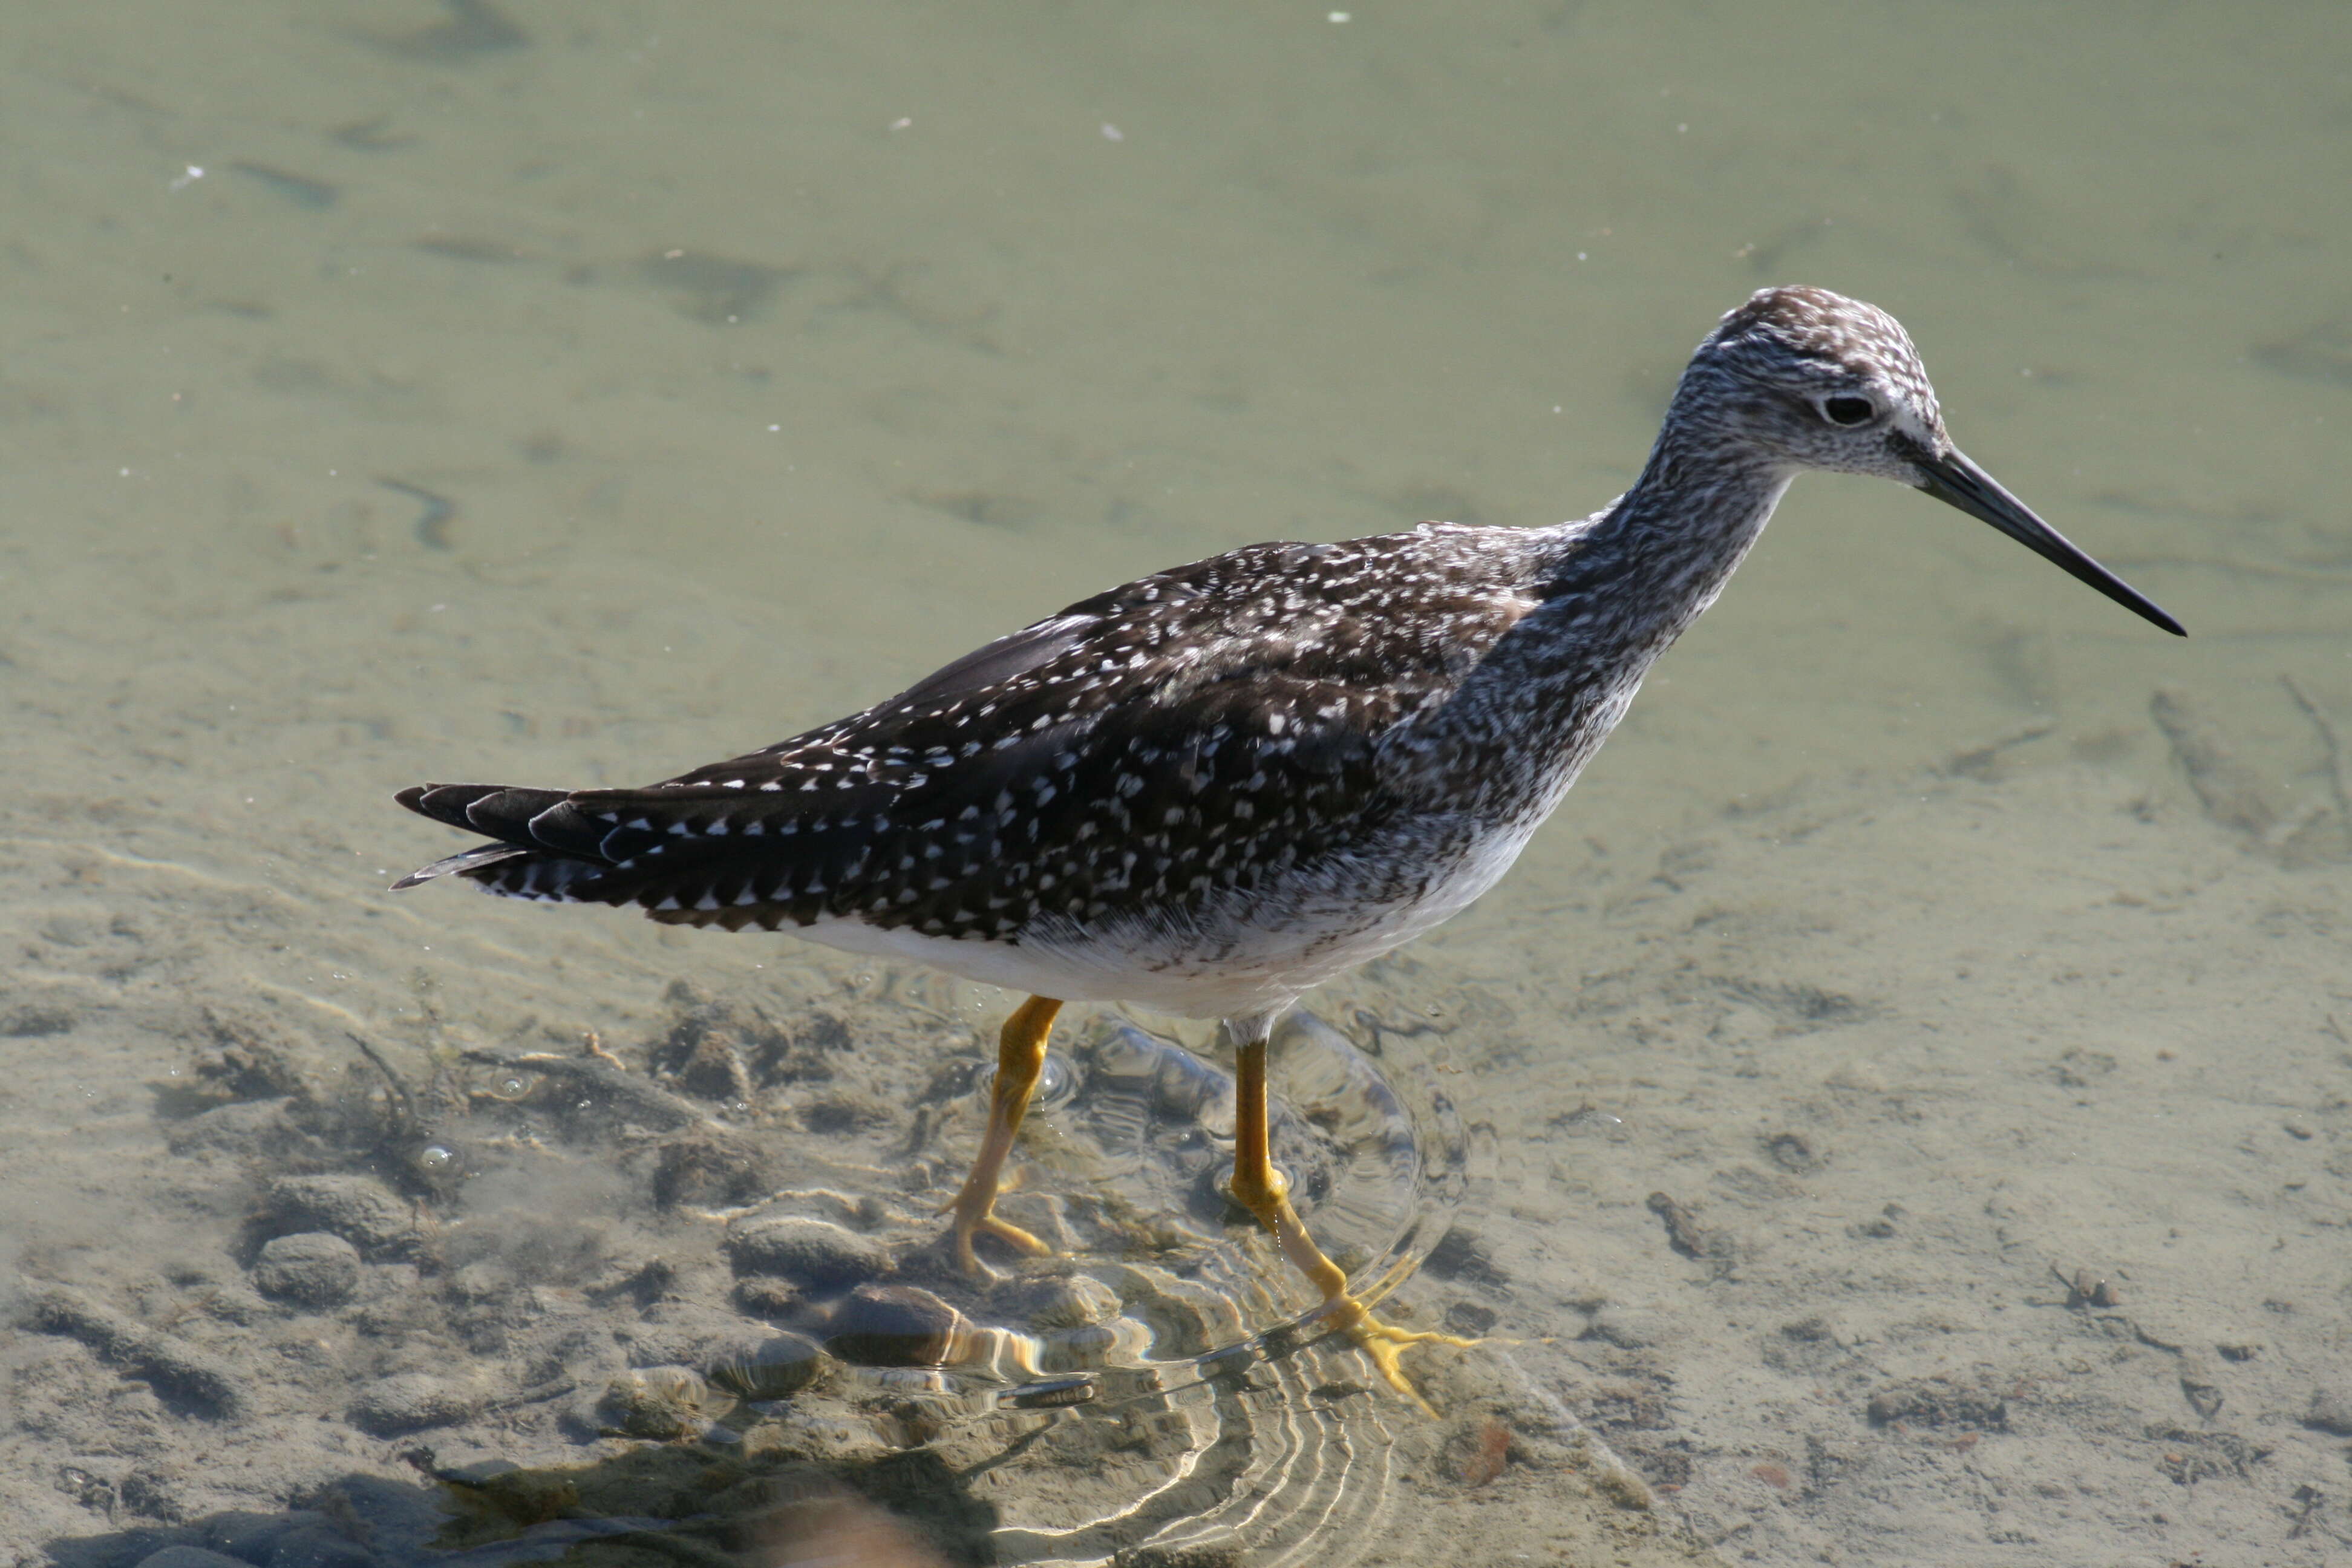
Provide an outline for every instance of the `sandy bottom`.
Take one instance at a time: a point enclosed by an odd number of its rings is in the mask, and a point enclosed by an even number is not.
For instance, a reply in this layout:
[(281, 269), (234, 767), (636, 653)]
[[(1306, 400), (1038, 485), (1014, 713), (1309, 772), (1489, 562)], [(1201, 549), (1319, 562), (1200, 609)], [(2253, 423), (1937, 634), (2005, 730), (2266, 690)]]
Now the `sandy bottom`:
[[(1813, 783), (1704, 820), (1638, 861), (1588, 844), (1574, 875), (1508, 889), (1437, 938), (1318, 999), (1318, 1011), (1378, 1045), (1409, 996), (1417, 1044), (1387, 1044), (1384, 1071), (1417, 1059), (1454, 1091), (1471, 1131), (1470, 1188), (1451, 1230), (1390, 1308), (1398, 1321), (1486, 1333), (1482, 1348), (1415, 1352), (1435, 1419), (1382, 1391), (1345, 1345), (1319, 1345), (1196, 1407), (1003, 1414), (943, 1433), (898, 1427), (822, 1379), (716, 1442), (698, 1435), (731, 1400), (633, 1385), (786, 1326), (824, 1331), (805, 1292), (742, 1261), (742, 1209), (805, 1214), (899, 1255), (893, 1276), (989, 1319), (1058, 1323), (1035, 1279), (975, 1295), (920, 1257), (929, 1206), (977, 1126), (972, 1079), (1000, 995), (836, 963), (835, 956), (728, 938), (447, 897), (321, 934), (297, 900), (146, 853), (184, 828), (118, 804), (101, 851), (83, 821), (10, 838), (5, 865), (20, 957), (0, 1020), (15, 1045), (0, 1171), (14, 1251), (0, 1539), (21, 1561), (130, 1564), (176, 1541), (270, 1564), (287, 1540), (357, 1563), (465, 1546), (463, 1560), (797, 1561), (852, 1540), (871, 1562), (1063, 1560), (1052, 1531), (1118, 1515), (1188, 1443), (1213, 1456), (1182, 1529), (1125, 1563), (1752, 1561), (2164, 1563), (2247, 1541), (2270, 1563), (2323, 1563), (2346, 1548), (2345, 1225), (2352, 1222), (2352, 1002), (2343, 980), (2345, 823), (2326, 812), (2253, 831), (2260, 787), (2230, 763), (2227, 729), (2169, 699), (2130, 758), (2072, 760), (2046, 735), (1982, 748), (1907, 778)], [(1025, 1141), (1030, 1212), (1085, 1257), (1150, 1257), (1184, 1274), (1181, 1243), (1119, 1244), (1047, 1116)], [(457, 1009), (402, 959), (415, 921), (469, 973), (509, 942), (561, 945)], [(315, 1285), (265, 1244), (320, 1232), (350, 1240), (348, 1279)], [(253, 961), (274, 950), (337, 966), (298, 982)]]

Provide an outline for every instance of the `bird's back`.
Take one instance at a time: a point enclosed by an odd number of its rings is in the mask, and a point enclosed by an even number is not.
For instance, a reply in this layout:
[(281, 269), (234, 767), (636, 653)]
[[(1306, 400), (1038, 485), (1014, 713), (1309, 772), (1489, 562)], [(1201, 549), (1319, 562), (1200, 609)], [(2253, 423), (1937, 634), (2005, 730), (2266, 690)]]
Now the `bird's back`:
[(876, 945), (839, 928), (950, 942), (1037, 946), (1127, 938), (1157, 963), (1234, 964), (1257, 931), (1328, 945), (1341, 927), (1391, 921), (1470, 847), (1457, 803), (1423, 773), (1404, 782), (1391, 761), (1395, 738), (1438, 712), (1531, 606), (1536, 535), (1428, 524), (1412, 532), (1331, 544), (1260, 544), (1145, 578), (1087, 600), (957, 660), (888, 701), (767, 748), (641, 789), (565, 792), (484, 785), (420, 786), (399, 796), (412, 810), (497, 839), (410, 878), (457, 873), (507, 897), (641, 906), (660, 921), (803, 931), (848, 945)]

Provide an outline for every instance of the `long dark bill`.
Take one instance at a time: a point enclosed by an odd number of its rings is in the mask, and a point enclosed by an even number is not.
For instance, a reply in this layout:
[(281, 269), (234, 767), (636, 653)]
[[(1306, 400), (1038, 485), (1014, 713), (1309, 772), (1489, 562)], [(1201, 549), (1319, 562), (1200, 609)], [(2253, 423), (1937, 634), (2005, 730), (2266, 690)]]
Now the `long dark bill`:
[(2155, 625), (2177, 636), (2188, 635), (2178, 620), (2060, 534), (1957, 448), (1942, 458), (1921, 456), (1916, 459), (1925, 478), (1919, 487), (1927, 493), (1985, 522)]

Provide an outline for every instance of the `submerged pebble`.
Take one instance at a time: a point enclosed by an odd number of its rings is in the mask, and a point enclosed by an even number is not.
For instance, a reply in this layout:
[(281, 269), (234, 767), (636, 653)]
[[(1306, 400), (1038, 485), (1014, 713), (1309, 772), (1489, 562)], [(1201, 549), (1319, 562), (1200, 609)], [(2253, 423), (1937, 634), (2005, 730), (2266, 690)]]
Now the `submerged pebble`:
[(691, 1436), (703, 1430), (710, 1421), (734, 1408), (735, 1399), (712, 1389), (700, 1374), (686, 1366), (659, 1366), (626, 1371), (610, 1381), (596, 1413), (610, 1429), (626, 1436), (665, 1440)]
[(818, 1289), (852, 1285), (891, 1271), (894, 1264), (888, 1253), (877, 1243), (830, 1222), (795, 1215), (757, 1217), (730, 1229), (726, 1245), (737, 1273), (779, 1275)]
[(751, 1400), (767, 1401), (787, 1398), (814, 1382), (824, 1364), (824, 1352), (814, 1342), (794, 1333), (778, 1331), (719, 1352), (705, 1363), (705, 1375), (710, 1384), (728, 1393)]
[(659, 1146), (651, 1183), (655, 1198), (664, 1208), (679, 1205), (709, 1205), (751, 1202), (772, 1191), (775, 1180), (771, 1162), (756, 1143), (730, 1134), (696, 1130)]
[(2338, 1436), (2352, 1436), (2352, 1387), (2322, 1386), (2314, 1391), (2304, 1421), (2305, 1426)]
[(969, 1353), (972, 1326), (954, 1307), (934, 1293), (915, 1286), (860, 1285), (835, 1307), (826, 1348), (845, 1361), (872, 1367), (938, 1367), (962, 1361)]
[(340, 1236), (367, 1256), (402, 1256), (414, 1249), (420, 1235), (413, 1207), (380, 1181), (362, 1175), (324, 1174), (281, 1177), (270, 1183), (266, 1194), (267, 1207), (281, 1234), (322, 1231)]
[(404, 1373), (386, 1377), (358, 1396), (347, 1413), (352, 1425), (377, 1436), (389, 1436), (465, 1421), (479, 1412), (486, 1401), (483, 1392), (472, 1384), (422, 1373)]
[(1120, 1298), (1109, 1286), (1086, 1274), (1042, 1279), (1030, 1283), (1020, 1294), (1016, 1309), (1038, 1331), (1100, 1326), (1118, 1317), (1124, 1308)]
[(277, 1237), (264, 1246), (253, 1269), (256, 1287), (268, 1296), (315, 1309), (335, 1306), (348, 1300), (356, 1289), (362, 1264), (357, 1250), (341, 1237), (327, 1232), (309, 1232)]
[(742, 1311), (762, 1317), (781, 1317), (792, 1311), (801, 1304), (804, 1295), (798, 1284), (781, 1277), (755, 1274), (739, 1278), (732, 1293), (733, 1303)]

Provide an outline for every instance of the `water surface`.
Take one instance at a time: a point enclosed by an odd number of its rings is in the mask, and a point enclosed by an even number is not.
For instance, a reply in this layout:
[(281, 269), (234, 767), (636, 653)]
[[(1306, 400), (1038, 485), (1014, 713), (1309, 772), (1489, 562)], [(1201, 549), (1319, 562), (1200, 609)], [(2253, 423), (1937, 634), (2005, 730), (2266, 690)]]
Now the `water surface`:
[[(1630, 481), (1689, 345), (1755, 287), (1810, 281), (1887, 306), (1918, 340), (1958, 441), (2012, 489), (2190, 626), (2169, 640), (1966, 519), (1880, 483), (1811, 478), (1509, 881), (1463, 921), (1318, 1007), (1330, 1020), (1423, 1018), (1418, 1053), (1487, 1152), (1454, 1234), (1397, 1306), (1515, 1342), (1428, 1360), (1437, 1423), (1368, 1395), (1318, 1426), (1305, 1376), (1250, 1409), (1322, 1470), (1265, 1485), (1330, 1509), (1323, 1551), (1542, 1562), (1595, 1537), (1766, 1561), (2168, 1562), (2246, 1542), (2282, 1563), (2342, 1551), (2343, 1226), (2352, 1220), (2347, 921), (2352, 301), (2345, 290), (2352, 53), (2329, 5), (1247, 7), (415, 4), (23, 8), (3, 23), (8, 195), (0, 270), (0, 687), (14, 769), (0, 840), (1, 1233), (25, 1326), (8, 1342), (0, 1537), (30, 1561), (135, 1562), (171, 1528), (311, 1508), (356, 1477), (414, 1482), (404, 1449), (542, 1467), (626, 1447), (546, 1436), (500, 1401), (564, 1371), (551, 1314), (662, 1316), (619, 1254), (655, 1237), (690, 1303), (719, 1233), (656, 1215), (618, 1132), (446, 1190), (333, 1119), (273, 1132), (268, 1105), (383, 1106), (364, 1037), (418, 1095), (467, 1092), (464, 1051), (607, 1046), (642, 1076), (695, 1005), (856, 1018), (877, 1103), (912, 1105), (1007, 1005), (791, 947), (383, 887), (452, 843), (387, 799), (417, 779), (642, 783), (865, 705), (971, 646), (1117, 581), (1246, 542), (1582, 515)], [(464, 1241), (368, 1261), (356, 1304), (304, 1313), (253, 1293), (273, 1179), (370, 1169)], [(218, 1359), (245, 1413), (204, 1408), (95, 1329), (56, 1332), (55, 1289)], [(469, 1261), (553, 1281), (527, 1324), (463, 1335), (390, 1310), (404, 1295), (445, 1303)], [(353, 1388), (425, 1370), (489, 1390), (469, 1419), (390, 1438), (351, 1424)], [(781, 1150), (813, 1138), (805, 1090), (769, 1087), (740, 1119)], [(1273, 1557), (1317, 1533), (1242, 1521), (1234, 1538)]]

